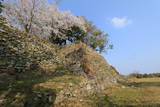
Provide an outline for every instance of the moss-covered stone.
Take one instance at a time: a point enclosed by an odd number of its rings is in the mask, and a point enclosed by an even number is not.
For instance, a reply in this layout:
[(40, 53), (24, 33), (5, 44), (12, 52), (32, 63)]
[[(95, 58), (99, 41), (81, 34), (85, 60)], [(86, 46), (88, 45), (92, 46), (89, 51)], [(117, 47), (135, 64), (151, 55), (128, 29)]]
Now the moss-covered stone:
[[(28, 34), (23, 31), (20, 31), (1, 21), (0, 24), (0, 106), (5, 107), (54, 107), (52, 106), (61, 107), (74, 107), (72, 102), (77, 102), (77, 107), (83, 107), (87, 106), (89, 101), (83, 99), (87, 98), (100, 92), (111, 84), (116, 83), (119, 78), (118, 74), (115, 71), (105, 60), (102, 56), (82, 43), (78, 42), (64, 46), (57, 46), (50, 43), (44, 39), (36, 36)], [(87, 65), (90, 69), (86, 69)], [(84, 101), (84, 103), (81, 102)], [(73, 100), (78, 100), (74, 101)]]

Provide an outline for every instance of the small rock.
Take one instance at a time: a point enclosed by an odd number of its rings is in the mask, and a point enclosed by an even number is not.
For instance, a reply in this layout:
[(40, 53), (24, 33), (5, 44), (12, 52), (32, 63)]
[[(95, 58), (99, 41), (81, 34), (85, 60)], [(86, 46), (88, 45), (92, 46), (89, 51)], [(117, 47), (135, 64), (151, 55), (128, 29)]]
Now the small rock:
[(71, 83), (68, 84), (70, 85), (68, 86), (73, 87), (73, 84)]
[(49, 96), (48, 100), (50, 101), (48, 102), (52, 102), (52, 96)]
[(2, 104), (4, 101), (5, 100), (0, 100), (0, 104)]
[(42, 96), (39, 92), (37, 95), (40, 99)]
[(122, 88), (127, 88), (124, 86), (122, 86)]
[(83, 102), (83, 99), (80, 99), (80, 102)]
[(91, 90), (92, 88), (90, 84), (87, 84), (86, 88), (88, 89), (86, 90)]

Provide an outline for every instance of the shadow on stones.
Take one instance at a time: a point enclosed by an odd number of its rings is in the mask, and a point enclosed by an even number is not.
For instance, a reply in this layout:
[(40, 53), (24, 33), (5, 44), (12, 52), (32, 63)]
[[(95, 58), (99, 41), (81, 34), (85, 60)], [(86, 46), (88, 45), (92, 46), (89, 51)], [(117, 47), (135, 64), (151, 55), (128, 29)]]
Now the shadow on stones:
[[(25, 38), (20, 36), (19, 37), (18, 33), (12, 33), (12, 31), (7, 31), (7, 28), (3, 28), (5, 29), (3, 30), (7, 32), (1, 32), (0, 30), (0, 107), (50, 107), (54, 107), (54, 103), (56, 98), (56, 92), (55, 90), (41, 87), (34, 87), (38, 84), (43, 83), (52, 78), (55, 76), (60, 76), (65, 75), (62, 73), (57, 75), (53, 74), (47, 74), (39, 65), (39, 60), (37, 60), (37, 56), (32, 55), (29, 53), (25, 51), (21, 50), (23, 47), (17, 40), (23, 41), (21, 40)], [(0, 25), (1, 30), (2, 29), (2, 25)], [(18, 48), (19, 50), (15, 50), (15, 48)]]

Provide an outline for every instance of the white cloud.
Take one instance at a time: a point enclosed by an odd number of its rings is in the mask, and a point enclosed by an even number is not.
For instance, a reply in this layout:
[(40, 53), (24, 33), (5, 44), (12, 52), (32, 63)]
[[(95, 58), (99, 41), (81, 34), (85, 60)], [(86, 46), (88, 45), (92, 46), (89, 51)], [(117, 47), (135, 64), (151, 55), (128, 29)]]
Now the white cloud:
[(126, 27), (128, 25), (133, 23), (134, 22), (126, 17), (118, 18), (120, 17), (113, 17), (111, 20), (112, 23), (115, 27), (120, 28)]

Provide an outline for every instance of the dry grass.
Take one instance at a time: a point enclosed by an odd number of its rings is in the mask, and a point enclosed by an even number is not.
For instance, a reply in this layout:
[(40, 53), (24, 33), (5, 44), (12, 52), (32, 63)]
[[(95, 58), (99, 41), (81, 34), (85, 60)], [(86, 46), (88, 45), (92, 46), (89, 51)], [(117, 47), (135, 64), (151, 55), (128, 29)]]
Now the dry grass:
[(131, 82), (127, 83), (123, 83), (123, 85), (118, 85), (113, 87), (109, 89), (106, 90), (112, 92), (110, 93), (109, 93), (105, 96), (100, 98), (99, 102), (97, 104), (101, 105), (101, 107), (113, 107), (111, 106), (118, 107), (160, 107), (160, 78), (147, 78), (143, 79), (130, 79)]

